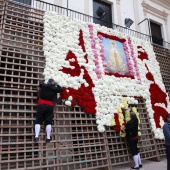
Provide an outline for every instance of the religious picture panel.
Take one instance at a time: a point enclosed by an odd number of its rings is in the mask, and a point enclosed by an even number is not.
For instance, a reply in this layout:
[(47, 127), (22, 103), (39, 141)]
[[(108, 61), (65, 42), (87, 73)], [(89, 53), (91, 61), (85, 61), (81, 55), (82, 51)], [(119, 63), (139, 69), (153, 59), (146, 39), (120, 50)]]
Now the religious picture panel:
[(109, 72), (123, 74), (129, 74), (129, 71), (127, 62), (124, 50), (123, 45), (121, 42), (107, 38), (104, 37), (103, 40), (104, 52), (107, 65), (107, 68)]

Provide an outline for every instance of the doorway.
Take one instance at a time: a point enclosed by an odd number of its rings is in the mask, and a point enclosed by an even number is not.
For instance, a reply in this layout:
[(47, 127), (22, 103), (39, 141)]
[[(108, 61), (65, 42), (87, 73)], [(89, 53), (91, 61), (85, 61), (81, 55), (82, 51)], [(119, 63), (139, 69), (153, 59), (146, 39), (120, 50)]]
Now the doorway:
[(93, 18), (94, 16), (93, 22), (97, 24), (100, 24), (101, 26), (105, 26), (109, 28), (112, 28), (112, 8), (110, 3), (109, 5), (109, 3), (98, 0), (93, 0)]
[(152, 40), (153, 43), (163, 46), (163, 40), (162, 36), (161, 25), (154, 22), (150, 21), (151, 30)]

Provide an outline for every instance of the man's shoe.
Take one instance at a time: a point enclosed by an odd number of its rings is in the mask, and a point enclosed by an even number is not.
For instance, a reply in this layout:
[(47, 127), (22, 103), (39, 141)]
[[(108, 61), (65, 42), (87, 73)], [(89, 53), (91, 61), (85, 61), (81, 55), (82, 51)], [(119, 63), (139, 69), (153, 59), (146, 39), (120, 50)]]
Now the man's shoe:
[(139, 167), (131, 167), (131, 169), (135, 169), (139, 170)]
[(39, 138), (37, 137), (35, 137), (34, 140), (36, 142), (38, 142)]
[(51, 136), (50, 139), (46, 139), (46, 143), (48, 143), (52, 140)]
[(141, 164), (140, 163), (139, 168), (142, 168), (144, 166)]

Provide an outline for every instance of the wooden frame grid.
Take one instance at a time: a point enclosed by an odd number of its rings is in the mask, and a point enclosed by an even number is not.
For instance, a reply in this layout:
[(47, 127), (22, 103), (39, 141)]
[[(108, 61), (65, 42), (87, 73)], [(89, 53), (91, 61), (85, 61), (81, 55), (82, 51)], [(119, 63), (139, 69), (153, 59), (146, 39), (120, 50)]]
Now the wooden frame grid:
[[(41, 128), (39, 143), (34, 143), (34, 125), (37, 101), (38, 85), (43, 79), (43, 72), (45, 61), (43, 54), (43, 15), (44, 11), (38, 10), (25, 5), (6, 0), (7, 1), (0, 1), (0, 29), (1, 33), (0, 56), (0, 140), (0, 169), (7, 170), (23, 170), (27, 169), (50, 170), (76, 170), (105, 169), (109, 170), (114, 169), (114, 166), (132, 161), (131, 155), (126, 142), (124, 138), (120, 138), (119, 134), (114, 131), (112, 127), (107, 127), (106, 132), (100, 134), (97, 129), (94, 115), (85, 114), (83, 110), (79, 107), (70, 107), (59, 104), (55, 107), (54, 119), (52, 133), (52, 141), (46, 145), (45, 140), (45, 129), (43, 125)], [(164, 146), (163, 141), (158, 141), (154, 139), (151, 129), (144, 101), (143, 99), (138, 99), (139, 101), (137, 108), (140, 114), (142, 135), (140, 139), (140, 147), (142, 159), (149, 159), (154, 158), (159, 161), (159, 155), (164, 155)], [(167, 57), (165, 56), (164, 62), (160, 61), (163, 64), (162, 69), (169, 72), (167, 65)], [(161, 56), (162, 50), (156, 48)], [(164, 85), (169, 88), (168, 82)], [(169, 50), (165, 51), (169, 56)], [(168, 78), (165, 75), (164, 82)]]

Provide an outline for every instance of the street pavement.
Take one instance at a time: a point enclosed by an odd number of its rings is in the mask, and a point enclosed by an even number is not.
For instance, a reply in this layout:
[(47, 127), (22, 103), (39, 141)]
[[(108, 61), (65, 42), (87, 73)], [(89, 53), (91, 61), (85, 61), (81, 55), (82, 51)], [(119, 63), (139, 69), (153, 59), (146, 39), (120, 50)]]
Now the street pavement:
[[(165, 156), (164, 156), (162, 157), (161, 157), (159, 162), (148, 160), (142, 160), (142, 163), (143, 167), (139, 169), (142, 170), (167, 170), (167, 161)], [(132, 169), (129, 167), (133, 166), (133, 163), (129, 163), (127, 164), (115, 166), (114, 165), (113, 170), (128, 170)]]

